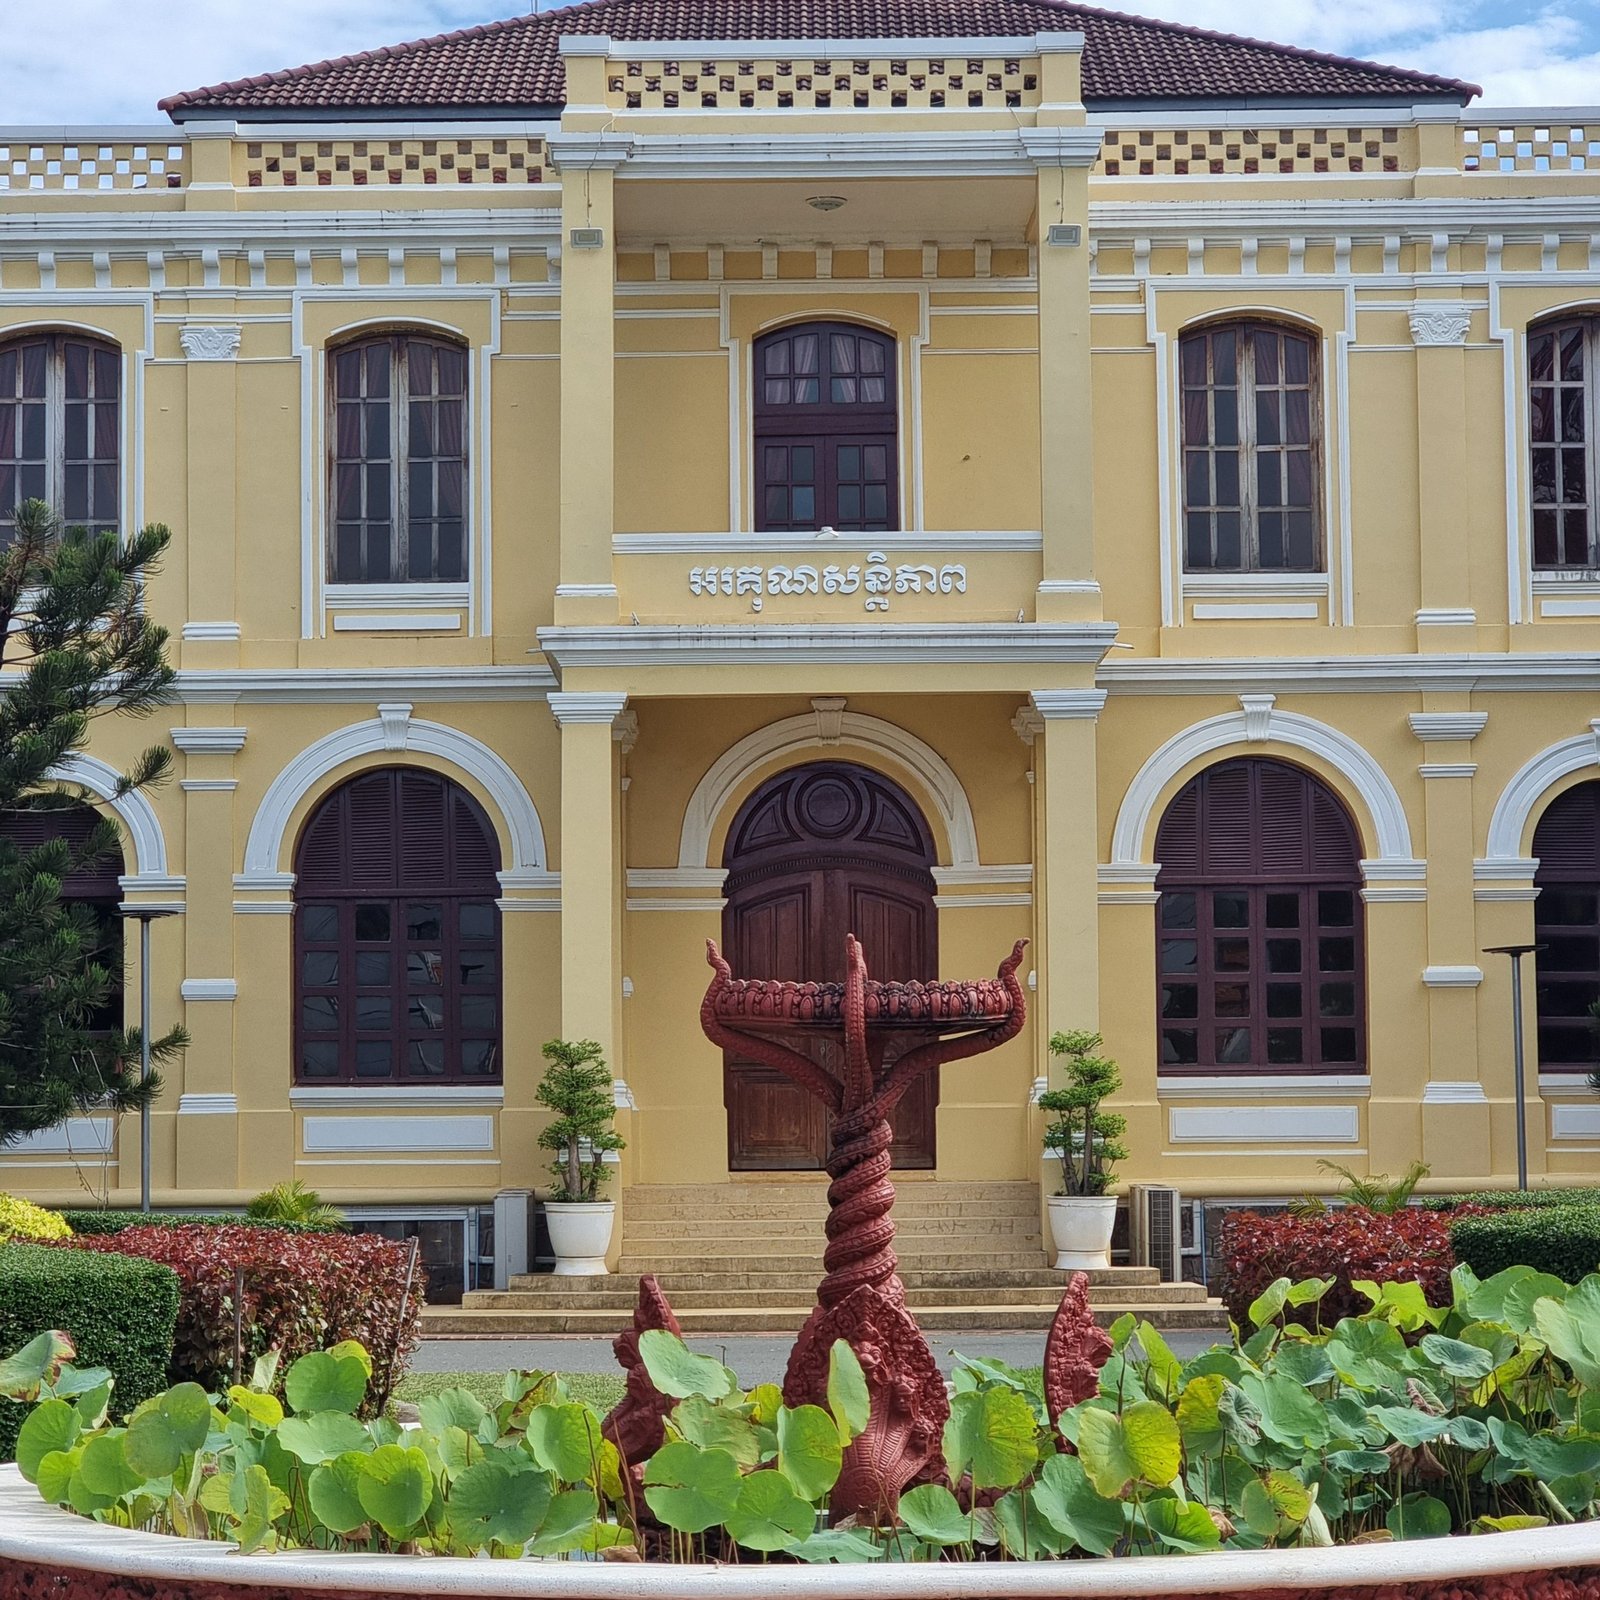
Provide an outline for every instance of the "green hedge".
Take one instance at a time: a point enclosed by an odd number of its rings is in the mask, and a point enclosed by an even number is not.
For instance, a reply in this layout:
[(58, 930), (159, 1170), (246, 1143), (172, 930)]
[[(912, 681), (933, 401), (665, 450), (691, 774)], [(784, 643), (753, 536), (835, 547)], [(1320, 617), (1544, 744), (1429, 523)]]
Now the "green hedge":
[(75, 1234), (101, 1236), (116, 1235), (131, 1227), (150, 1226), (189, 1226), (193, 1225), (269, 1227), (297, 1233), (339, 1231), (302, 1223), (285, 1221), (260, 1221), (247, 1217), (244, 1213), (200, 1214), (106, 1210), (65, 1210), (61, 1213)]
[[(114, 1374), (113, 1411), (119, 1415), (167, 1386), (179, 1301), (179, 1278), (170, 1268), (142, 1259), (14, 1242), (0, 1246), (0, 1355), (9, 1355), (45, 1330), (58, 1329), (71, 1335), (77, 1348), (76, 1365), (108, 1367)], [(11, 1461), (25, 1407), (0, 1398), (0, 1461)]]
[(1470, 1205), (1503, 1210), (1542, 1209), (1560, 1206), (1583, 1205), (1600, 1205), (1600, 1188), (1564, 1188), (1544, 1187), (1526, 1191), (1508, 1190), (1477, 1191), (1451, 1195), (1426, 1197), (1421, 1203), (1426, 1210), (1447, 1211)]
[(1459, 1218), (1450, 1226), (1451, 1243), (1458, 1261), (1468, 1265), (1483, 1279), (1514, 1265), (1527, 1265), (1573, 1284), (1600, 1269), (1600, 1203), (1560, 1206), (1541, 1206)]

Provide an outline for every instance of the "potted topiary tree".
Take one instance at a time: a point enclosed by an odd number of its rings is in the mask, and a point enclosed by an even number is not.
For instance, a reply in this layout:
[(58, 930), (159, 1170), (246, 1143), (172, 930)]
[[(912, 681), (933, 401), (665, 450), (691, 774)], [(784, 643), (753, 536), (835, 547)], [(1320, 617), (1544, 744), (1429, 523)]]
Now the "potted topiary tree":
[(1115, 1194), (1108, 1193), (1114, 1180), (1114, 1163), (1127, 1158), (1127, 1150), (1116, 1141), (1126, 1128), (1124, 1116), (1100, 1111), (1101, 1102), (1122, 1087), (1116, 1063), (1095, 1054), (1102, 1042), (1101, 1034), (1082, 1031), (1056, 1032), (1050, 1039), (1051, 1056), (1064, 1058), (1065, 1086), (1042, 1093), (1038, 1104), (1053, 1117), (1044, 1131), (1043, 1148), (1061, 1162), (1062, 1189), (1047, 1202), (1057, 1255), (1054, 1266), (1063, 1270), (1104, 1269), (1110, 1265), (1110, 1246), (1117, 1205)]
[(539, 1147), (557, 1153), (550, 1167), (557, 1188), (545, 1207), (557, 1275), (600, 1275), (608, 1271), (605, 1257), (613, 1226), (614, 1202), (597, 1198), (606, 1174), (604, 1154), (626, 1147), (612, 1127), (615, 1108), (612, 1076), (597, 1042), (553, 1040), (542, 1046), (548, 1065), (536, 1093), (537, 1101), (555, 1113), (555, 1118), (539, 1135)]

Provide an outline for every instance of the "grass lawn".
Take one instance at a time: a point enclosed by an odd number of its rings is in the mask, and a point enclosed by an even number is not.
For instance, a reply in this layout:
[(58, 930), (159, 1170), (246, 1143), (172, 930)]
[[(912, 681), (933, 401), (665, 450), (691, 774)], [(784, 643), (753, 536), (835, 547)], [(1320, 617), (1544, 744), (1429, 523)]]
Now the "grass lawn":
[[(395, 1387), (393, 1398), (398, 1401), (414, 1403), (428, 1395), (456, 1387), (469, 1391), (487, 1406), (492, 1407), (501, 1400), (502, 1374), (481, 1372), (423, 1372), (407, 1374)], [(569, 1395), (575, 1400), (587, 1401), (601, 1412), (609, 1411), (623, 1395), (624, 1378), (607, 1374), (567, 1373), (561, 1375)]]

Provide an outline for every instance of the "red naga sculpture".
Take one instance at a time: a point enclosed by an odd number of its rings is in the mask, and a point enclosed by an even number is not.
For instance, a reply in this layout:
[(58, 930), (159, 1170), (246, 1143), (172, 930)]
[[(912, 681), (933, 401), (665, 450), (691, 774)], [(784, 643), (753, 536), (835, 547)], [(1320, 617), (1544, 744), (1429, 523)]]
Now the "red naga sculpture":
[[(716, 972), (701, 1008), (702, 1028), (712, 1042), (775, 1069), (822, 1102), (832, 1114), (826, 1250), (817, 1306), (803, 1326), (788, 1365), (784, 1388), (786, 1405), (825, 1404), (829, 1355), (836, 1339), (846, 1339), (861, 1362), (872, 1398), (871, 1423), (849, 1449), (830, 1504), (836, 1516), (853, 1514), (872, 1519), (892, 1515), (906, 1486), (941, 1472), (940, 1440), (950, 1410), (941, 1373), (906, 1303), (893, 1244), (890, 1114), (914, 1082), (937, 1065), (987, 1052), (1015, 1037), (1025, 1022), (1025, 998), (1016, 976), (1027, 942), (1019, 940), (992, 980), (933, 983), (870, 980), (861, 944), (849, 935), (843, 984), (735, 978), (715, 942), (708, 942), (708, 960)], [(814, 1029), (843, 1032), (844, 1075), (836, 1076), (811, 1057), (769, 1035)], [(885, 1064), (888, 1042), (896, 1029), (936, 1035)]]

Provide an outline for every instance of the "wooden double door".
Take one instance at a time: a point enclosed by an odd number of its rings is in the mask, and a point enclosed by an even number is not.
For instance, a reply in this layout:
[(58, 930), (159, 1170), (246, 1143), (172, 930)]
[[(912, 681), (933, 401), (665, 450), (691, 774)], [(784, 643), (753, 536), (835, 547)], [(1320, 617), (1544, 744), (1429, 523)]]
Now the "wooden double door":
[[(903, 790), (877, 773), (849, 763), (828, 762), (792, 769), (766, 782), (742, 807), (730, 832), (724, 863), (728, 870), (722, 944), (737, 976), (837, 983), (845, 977), (845, 940), (852, 932), (863, 944), (871, 976), (888, 980), (934, 979), (938, 969), (932, 840), (924, 817)], [(817, 1170), (826, 1160), (830, 1117), (820, 1103), (777, 1072), (727, 1051), (724, 1072), (730, 1170)], [(893, 1162), (900, 1168), (934, 1167), (938, 1074), (929, 1072), (901, 1101), (894, 1118)], [(842, 1045), (815, 1032), (784, 1039), (839, 1075)], [(891, 1060), (928, 1037), (911, 1032), (892, 1038), (886, 1059)]]

